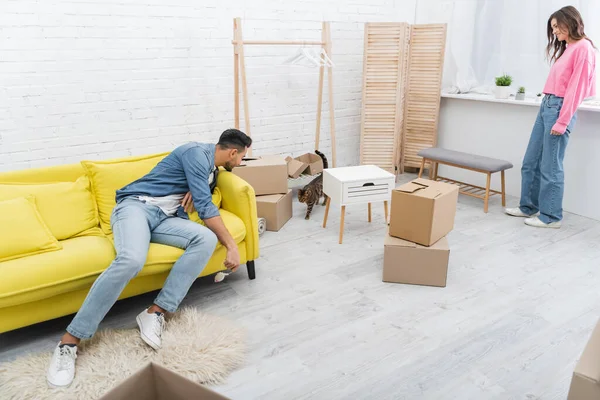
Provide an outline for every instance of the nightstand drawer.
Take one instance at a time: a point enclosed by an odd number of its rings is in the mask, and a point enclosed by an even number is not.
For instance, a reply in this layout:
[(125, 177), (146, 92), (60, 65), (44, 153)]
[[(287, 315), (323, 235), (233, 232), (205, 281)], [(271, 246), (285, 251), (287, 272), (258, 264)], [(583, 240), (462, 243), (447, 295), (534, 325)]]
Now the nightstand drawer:
[(384, 201), (390, 199), (392, 190), (393, 190), (395, 181), (394, 179), (376, 179), (372, 180), (368, 180), (344, 183), (342, 187), (342, 203), (346, 204), (356, 202), (358, 203)]

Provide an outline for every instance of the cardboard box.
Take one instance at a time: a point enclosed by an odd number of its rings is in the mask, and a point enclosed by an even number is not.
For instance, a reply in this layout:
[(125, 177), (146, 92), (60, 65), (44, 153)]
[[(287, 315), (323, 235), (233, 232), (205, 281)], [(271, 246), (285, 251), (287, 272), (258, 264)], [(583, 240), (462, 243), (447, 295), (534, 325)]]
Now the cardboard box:
[(289, 156), (284, 160), (286, 160), (288, 167), (288, 176), (292, 178), (297, 178), (305, 171), (308, 166), (308, 164), (304, 162), (295, 159)]
[(266, 229), (269, 231), (278, 231), (292, 218), (292, 191), (288, 189), (288, 193), (284, 195), (277, 194), (273, 195), (257, 196), (256, 199), (257, 211), (258, 217), (266, 219)]
[(387, 282), (411, 284), (444, 287), (446, 286), (450, 250), (448, 244), (446, 237), (441, 238), (440, 240), (429, 247), (423, 246), (397, 238), (393, 237), (388, 234), (384, 241), (384, 252), (383, 281)]
[(306, 153), (302, 155), (295, 158), (297, 160), (308, 165), (303, 172), (310, 175), (315, 175), (323, 171), (323, 162), (322, 158), (318, 155), (314, 153)]
[(592, 333), (590, 338), (584, 349), (580, 359), (577, 364), (574, 370), (567, 400), (577, 400), (600, 399), (600, 322), (598, 322)]
[(234, 168), (232, 172), (240, 177), (253, 187), (257, 196), (261, 195), (276, 194), (286, 194), (288, 190), (288, 167), (285, 158), (278, 156), (263, 156), (254, 158), (244, 158), (241, 165)]
[(400, 186), (392, 191), (389, 231), (390, 235), (426, 246), (432, 245), (452, 231), (454, 224), (459, 187), (456, 185), (419, 178)]
[(190, 399), (211, 400), (232, 400), (217, 393), (157, 364), (150, 362), (149, 364), (137, 372), (103, 395), (99, 400), (186, 400)]

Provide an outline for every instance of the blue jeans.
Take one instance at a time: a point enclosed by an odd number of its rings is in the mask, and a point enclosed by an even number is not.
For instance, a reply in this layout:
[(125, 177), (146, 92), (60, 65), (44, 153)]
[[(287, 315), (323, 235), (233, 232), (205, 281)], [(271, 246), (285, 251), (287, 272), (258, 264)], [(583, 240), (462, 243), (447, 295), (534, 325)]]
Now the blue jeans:
[(539, 219), (545, 223), (557, 222), (563, 219), (562, 206), (564, 187), (564, 176), (563, 161), (570, 134), (576, 120), (576, 114), (572, 118), (563, 135), (552, 135), (551, 130), (558, 118), (563, 102), (563, 98), (552, 95), (545, 95), (543, 99), (534, 125), (526, 152), (524, 156), (521, 172), (522, 177), (520, 207), (521, 211), (527, 214), (534, 214), (540, 212)]
[(81, 339), (91, 338), (102, 320), (116, 301), (130, 280), (140, 272), (146, 261), (150, 242), (163, 244), (183, 249), (184, 253), (174, 264), (161, 291), (153, 302), (168, 312), (175, 312), (194, 281), (200, 274), (213, 254), (217, 244), (217, 237), (210, 229), (195, 222), (177, 217), (168, 217), (159, 207), (147, 204), (134, 198), (126, 198), (117, 204), (112, 213), (111, 224), (114, 235), (114, 243), (116, 251), (116, 257), (109, 267), (96, 279), (80, 309), (67, 329), (70, 334)]

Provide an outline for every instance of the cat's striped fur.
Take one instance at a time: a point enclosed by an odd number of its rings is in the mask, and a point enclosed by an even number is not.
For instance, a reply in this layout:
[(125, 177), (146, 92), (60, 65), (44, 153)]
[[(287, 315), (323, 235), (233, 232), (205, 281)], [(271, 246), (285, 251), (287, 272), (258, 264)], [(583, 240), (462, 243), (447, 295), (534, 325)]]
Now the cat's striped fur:
[[(323, 192), (323, 177), (321, 173), (310, 182), (298, 191), (298, 198), (301, 203), (307, 204), (307, 210), (305, 218), (307, 220), (309, 219), (314, 205), (319, 202), (321, 196), (325, 196), (322, 205), (326, 205), (327, 197)], [(323, 167), (324, 169), (328, 168), (328, 162), (326, 156), (321, 152), (315, 149), (315, 153), (321, 157), (323, 161)]]

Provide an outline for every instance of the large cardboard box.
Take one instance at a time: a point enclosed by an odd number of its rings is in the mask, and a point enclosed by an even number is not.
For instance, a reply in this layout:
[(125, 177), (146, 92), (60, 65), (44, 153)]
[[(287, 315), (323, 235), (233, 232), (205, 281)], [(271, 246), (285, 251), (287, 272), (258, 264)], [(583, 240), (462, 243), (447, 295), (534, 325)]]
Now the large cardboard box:
[(314, 153), (306, 153), (295, 158), (297, 160), (303, 163), (307, 164), (307, 166), (303, 172), (310, 175), (315, 175), (323, 171), (324, 167), (322, 158), (318, 155)]
[(292, 218), (292, 191), (288, 189), (288, 193), (284, 195), (279, 194), (271, 195), (257, 196), (256, 199), (257, 211), (258, 217), (266, 219), (266, 229), (269, 231), (278, 231)]
[(426, 246), (432, 245), (453, 230), (459, 189), (457, 185), (419, 178), (400, 186), (392, 191), (389, 231), (390, 235)]
[(600, 399), (600, 320), (594, 329), (588, 342), (585, 347), (580, 359), (577, 364), (574, 370), (568, 396), (568, 400), (577, 400)]
[(155, 363), (151, 362), (140, 370), (103, 395), (99, 400), (186, 400), (190, 399), (207, 400), (232, 400), (188, 379)]
[(263, 156), (254, 158), (244, 158), (240, 166), (234, 168), (232, 172), (240, 177), (253, 187), (257, 196), (261, 195), (276, 194), (286, 194), (288, 190), (288, 167), (285, 158), (280, 156)]
[(307, 163), (297, 160), (289, 156), (284, 160), (286, 160), (288, 167), (288, 176), (292, 178), (297, 178), (307, 169), (308, 165)]
[(442, 238), (431, 246), (427, 247), (411, 242), (390, 236), (389, 232), (384, 241), (384, 250), (383, 281), (387, 282), (411, 284), (442, 287), (446, 287), (450, 250), (446, 237)]

